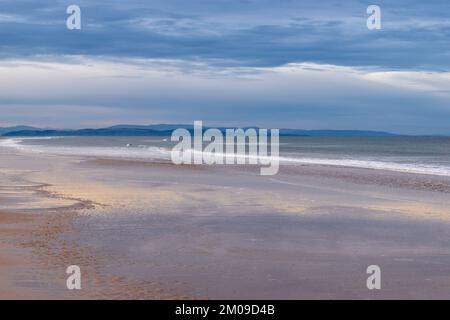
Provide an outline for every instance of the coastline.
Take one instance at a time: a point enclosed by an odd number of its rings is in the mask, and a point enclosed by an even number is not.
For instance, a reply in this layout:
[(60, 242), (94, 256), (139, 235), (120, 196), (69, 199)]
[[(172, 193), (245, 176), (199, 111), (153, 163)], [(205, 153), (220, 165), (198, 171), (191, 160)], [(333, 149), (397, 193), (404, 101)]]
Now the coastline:
[[(302, 166), (298, 168), (282, 168), (278, 176), (262, 178), (256, 168), (195, 167), (132, 161), (21, 154), (11, 150), (1, 154), (0, 172), (5, 189), (0, 195), (2, 206), (10, 208), (0, 222), (3, 267), (0, 282), (7, 290), (0, 298), (113, 299), (243, 298), (290, 299), (335, 299), (450, 298), (450, 253), (447, 240), (450, 234), (450, 200), (447, 179), (400, 173), (320, 166)], [(375, 263), (386, 269), (386, 289), (380, 293), (370, 292), (365, 288), (366, 266)], [(83, 272), (83, 289), (79, 293), (65, 289), (65, 267), (73, 264), (81, 265)]]
[(24, 290), (19, 290), (14, 283), (15, 270), (25, 265), (31, 266), (31, 263), (25, 258), (19, 258), (18, 255), (22, 250), (15, 239), (24, 237), (25, 233), (31, 230), (30, 223), (33, 219), (29, 215), (25, 215), (16, 213), (0, 212), (0, 237), (2, 240), (0, 243), (0, 286), (2, 289), (0, 293), (0, 299), (22, 299), (31, 298), (32, 296), (30, 292), (24, 292)]
[(2, 253), (0, 259), (0, 284), (2, 288), (0, 299), (67, 299), (66, 293), (58, 288), (64, 284), (64, 278), (61, 274), (62, 270), (57, 261), (63, 256), (62, 245), (57, 243), (59, 235), (68, 231), (68, 221), (73, 218), (75, 209), (84, 205), (72, 199), (66, 199), (49, 193), (43, 190), (45, 184), (37, 183), (27, 179), (30, 172), (20, 167), (15, 167), (8, 163), (8, 169), (0, 169), (0, 202), (2, 209), (0, 213), (0, 245)]
[[(0, 285), (2, 289), (0, 293), (0, 300), (40, 300), (53, 299), (57, 300), (66, 299), (140, 299), (144, 297), (150, 299), (160, 299), (166, 291), (162, 288), (151, 287), (130, 281), (124, 277), (120, 277), (100, 272), (100, 265), (108, 265), (107, 259), (114, 259), (93, 251), (89, 246), (78, 246), (66, 238), (78, 234), (71, 224), (78, 219), (80, 210), (91, 210), (96, 205), (87, 200), (71, 198), (60, 194), (47, 191), (49, 184), (26, 180), (31, 172), (17, 172), (5, 174), (0, 171), (0, 180), (19, 181), (19, 186), (13, 184), (6, 186), (2, 183), (2, 189), (11, 189), (15, 192), (0, 192), (0, 205), (8, 204), (9, 211), (0, 211)], [(82, 266), (84, 275), (82, 291), (68, 291), (66, 285), (66, 268), (75, 261)], [(177, 299), (182, 298), (165, 293), (164, 298)], [(26, 200), (19, 194), (27, 193)]]

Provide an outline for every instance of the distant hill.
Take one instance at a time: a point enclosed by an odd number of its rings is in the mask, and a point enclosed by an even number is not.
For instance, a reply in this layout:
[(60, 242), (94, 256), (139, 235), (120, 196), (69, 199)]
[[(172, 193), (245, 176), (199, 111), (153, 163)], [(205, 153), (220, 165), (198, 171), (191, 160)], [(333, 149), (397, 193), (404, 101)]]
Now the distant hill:
[(147, 129), (161, 131), (166, 131), (170, 130), (171, 131), (180, 128), (189, 129), (193, 129), (193, 125), (179, 124), (158, 124), (154, 125), (117, 125), (107, 128), (108, 129)]
[(3, 136), (12, 137), (16, 136), (25, 137), (32, 137), (55, 136), (166, 136), (171, 135), (172, 131), (161, 131), (146, 129), (134, 129), (130, 128), (116, 129), (110, 129), (106, 128), (104, 129), (92, 129), (70, 130), (29, 130), (10, 132), (3, 134)]
[(287, 136), (299, 136), (324, 137), (380, 137), (395, 136), (399, 136), (399, 135), (391, 133), (380, 131), (374, 131), (352, 130), (311, 130), (289, 129), (280, 129), (280, 135)]
[[(397, 136), (397, 134), (389, 133), (390, 132), (376, 131), (352, 130), (314, 130), (292, 129), (280, 129), (280, 135), (287, 136), (309, 136), (318, 137), (322, 136), (324, 137), (328, 136), (341, 137), (376, 137), (393, 136)], [(193, 125), (179, 124), (159, 124), (155, 125), (119, 125), (108, 128), (111, 129), (136, 128), (144, 129), (148, 129), (162, 131), (170, 131), (174, 130), (178, 128), (184, 128), (189, 130), (193, 130)], [(244, 127), (243, 129), (253, 128), (258, 129), (258, 127)], [(219, 129), (224, 132), (226, 128), (220, 127)], [(204, 127), (205, 131), (209, 127)]]
[[(183, 128), (193, 132), (193, 125), (177, 124), (173, 125), (169, 124), (160, 124), (156, 125), (118, 125), (106, 128), (94, 129), (66, 130), (52, 130), (21, 126), (0, 129), (0, 135), (5, 136), (22, 136), (26, 137), (47, 136), (170, 136), (173, 130), (179, 128)], [(391, 133), (378, 131), (346, 130), (312, 130), (290, 129), (280, 129), (280, 136), (297, 136), (320, 137), (378, 137), (397, 136)], [(219, 128), (223, 133), (227, 128)], [(208, 126), (202, 129), (207, 130)], [(259, 129), (256, 126), (251, 128)], [(248, 129), (248, 127), (242, 129)]]
[(38, 131), (43, 130), (41, 129), (29, 126), (14, 126), (12, 127), (0, 127), (0, 135), (2, 135), (10, 132), (21, 131), (31, 130)]

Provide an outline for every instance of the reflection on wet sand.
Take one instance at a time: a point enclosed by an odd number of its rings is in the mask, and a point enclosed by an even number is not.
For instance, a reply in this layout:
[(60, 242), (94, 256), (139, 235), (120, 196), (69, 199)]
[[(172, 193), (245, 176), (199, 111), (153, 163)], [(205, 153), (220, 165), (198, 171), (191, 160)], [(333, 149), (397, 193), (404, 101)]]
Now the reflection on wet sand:
[[(131, 161), (89, 160), (77, 158), (7, 153), (1, 154), (0, 175), (0, 202), (4, 211), (0, 215), (0, 233), (2, 250), (0, 282), (7, 289), (2, 297), (113, 298), (125, 299), (132, 298), (168, 299), (185, 298), (285, 298), (290, 299), (313, 298), (450, 298), (450, 222), (448, 182), (441, 177), (435, 181), (425, 176), (356, 169), (303, 166), (295, 169), (282, 167), (277, 177), (261, 177), (254, 168), (240, 168), (174, 166), (167, 163), (150, 163)], [(65, 267), (77, 263), (82, 269), (84, 286), (80, 292), (69, 292), (65, 287)], [(370, 293), (365, 286), (366, 267), (371, 264), (381, 265), (383, 272), (383, 291)]]

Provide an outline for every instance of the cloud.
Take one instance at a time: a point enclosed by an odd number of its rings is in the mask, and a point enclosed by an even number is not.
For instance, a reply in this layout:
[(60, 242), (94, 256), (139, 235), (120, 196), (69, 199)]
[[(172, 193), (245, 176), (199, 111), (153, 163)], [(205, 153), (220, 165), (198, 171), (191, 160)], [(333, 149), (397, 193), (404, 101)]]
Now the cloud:
[(367, 1), (233, 0), (182, 0), (76, 1), (82, 11), (82, 30), (69, 31), (66, 27), (66, 8), (74, 1), (60, 0), (54, 1), (6, 0), (1, 2), (0, 27), (0, 109), (3, 123), (75, 127), (120, 123), (189, 122), (198, 118), (212, 124), (251, 125), (280, 127), (388, 130), (407, 133), (424, 133), (449, 132), (447, 121), (450, 115), (449, 92), (450, 30), (448, 16), (450, 5), (449, 0), (438, 0), (426, 2), (416, 0), (378, 1), (382, 11), (382, 29), (374, 31), (366, 29)]
[(450, 12), (450, 2), (437, 0), (424, 5), (422, 1), (379, 1), (382, 11), (382, 31), (371, 31), (366, 28), (366, 2), (353, 0), (339, 3), (331, 0), (320, 1), (260, 0), (256, 1), (224, 0), (207, 1), (203, 0), (182, 1), (178, 0), (152, 1), (113, 1), (105, 2), (77, 1), (82, 9), (83, 28), (79, 31), (68, 31), (65, 27), (67, 1), (2, 1), (3, 20), (0, 16), (0, 58), (28, 57), (36, 55), (80, 55), (156, 59), (200, 60), (214, 64), (248, 66), (280, 66), (288, 63), (309, 62), (325, 64), (360, 66), (375, 66), (386, 69), (446, 70), (450, 56), (450, 31), (447, 13)]
[[(447, 127), (446, 120), (450, 115), (450, 95), (444, 88), (450, 88), (450, 72), (397, 71), (381, 72), (376, 69), (306, 63), (285, 65), (278, 67), (213, 67), (207, 64), (191, 63), (181, 60), (130, 59), (121, 61), (83, 57), (68, 57), (66, 62), (48, 58), (41, 60), (8, 60), (0, 64), (0, 106), (5, 118), (13, 122), (26, 111), (28, 118), (41, 121), (50, 126), (54, 123), (69, 126), (95, 123), (99, 125), (124, 122), (151, 123), (163, 121), (175, 122), (201, 119), (213, 124), (255, 124), (277, 127), (384, 129), (399, 132), (428, 132), (432, 130), (443, 130)], [(48, 119), (46, 113), (53, 113)]]

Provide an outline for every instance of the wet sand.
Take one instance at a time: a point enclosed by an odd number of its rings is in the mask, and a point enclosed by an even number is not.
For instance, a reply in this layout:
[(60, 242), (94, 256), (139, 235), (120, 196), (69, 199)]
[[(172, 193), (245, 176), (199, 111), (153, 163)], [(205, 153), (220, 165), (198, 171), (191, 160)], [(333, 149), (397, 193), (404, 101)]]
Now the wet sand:
[(0, 287), (2, 288), (0, 292), (0, 299), (7, 299), (22, 298), (26, 297), (26, 293), (16, 290), (14, 283), (14, 272), (19, 267), (24, 265), (31, 264), (25, 260), (20, 258), (16, 249), (17, 244), (13, 244), (6, 240), (11, 240), (15, 237), (19, 237), (23, 236), (25, 230), (27, 230), (27, 223), (32, 220), (29, 216), (21, 214), (4, 212), (0, 212), (0, 239), (3, 239), (0, 243), (0, 270), (2, 271), (0, 274)]
[[(177, 166), (171, 164), (33, 155), (3, 152), (0, 157), (1, 208), (9, 208), (0, 215), (0, 270), (1, 298), (134, 299), (176, 299), (180, 298), (237, 299), (417, 299), (450, 299), (450, 182), (447, 178), (360, 169), (315, 166), (283, 167), (276, 177), (260, 177), (258, 168), (236, 167), (232, 168)], [(65, 289), (65, 268), (73, 263), (82, 267), (83, 289), (76, 292)], [(382, 268), (382, 290), (372, 292), (366, 288), (366, 267), (374, 263)]]

